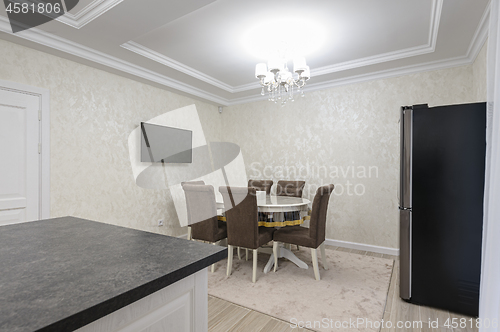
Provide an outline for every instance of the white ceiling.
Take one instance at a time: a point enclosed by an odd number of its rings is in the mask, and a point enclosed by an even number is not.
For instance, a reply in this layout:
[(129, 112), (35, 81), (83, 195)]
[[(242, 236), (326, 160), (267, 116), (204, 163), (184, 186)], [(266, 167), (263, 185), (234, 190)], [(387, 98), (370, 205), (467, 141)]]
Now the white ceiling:
[[(258, 83), (254, 76), (255, 63), (267, 60), (257, 58), (243, 47), (242, 38), (245, 33), (259, 24), (286, 18), (296, 19), (297, 27), (313, 21), (324, 33), (324, 43), (313, 53), (306, 57), (312, 76), (306, 87), (307, 91), (378, 78), (467, 64), (473, 61), (487, 37), (489, 0), (275, 0), (185, 0), (181, 1), (161, 0), (80, 0), (77, 6), (58, 20), (12, 35), (3, 6), (0, 13), (0, 38), (12, 41), (181, 93), (219, 105), (228, 105), (262, 99)], [(271, 31), (271, 35), (288, 33), (285, 26), (281, 31)]]

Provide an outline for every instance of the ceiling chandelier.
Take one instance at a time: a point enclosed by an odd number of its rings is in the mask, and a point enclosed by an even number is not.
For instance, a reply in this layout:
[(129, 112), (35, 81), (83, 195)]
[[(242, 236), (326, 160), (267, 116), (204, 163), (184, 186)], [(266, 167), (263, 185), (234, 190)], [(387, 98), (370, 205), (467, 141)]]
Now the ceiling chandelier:
[(268, 100), (277, 103), (281, 102), (282, 107), (288, 101), (294, 101), (294, 97), (295, 89), (303, 98), (303, 89), (307, 81), (310, 77), (310, 70), (306, 63), (305, 58), (299, 57), (293, 60), (293, 73), (289, 71), (286, 59), (275, 59), (268, 61), (267, 66), (266, 63), (257, 63), (255, 71), (255, 77), (259, 80), (262, 87), (261, 95), (265, 95), (267, 90), (268, 96)]

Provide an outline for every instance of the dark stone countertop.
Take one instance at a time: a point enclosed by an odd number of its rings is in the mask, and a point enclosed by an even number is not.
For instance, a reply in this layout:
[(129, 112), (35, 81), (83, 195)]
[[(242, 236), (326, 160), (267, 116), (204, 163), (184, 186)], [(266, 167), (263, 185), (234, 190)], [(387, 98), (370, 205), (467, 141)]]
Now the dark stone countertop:
[(0, 227), (0, 332), (35, 331), (72, 331), (100, 318), (157, 291), (226, 257), (226, 248), (77, 218), (63, 217)]

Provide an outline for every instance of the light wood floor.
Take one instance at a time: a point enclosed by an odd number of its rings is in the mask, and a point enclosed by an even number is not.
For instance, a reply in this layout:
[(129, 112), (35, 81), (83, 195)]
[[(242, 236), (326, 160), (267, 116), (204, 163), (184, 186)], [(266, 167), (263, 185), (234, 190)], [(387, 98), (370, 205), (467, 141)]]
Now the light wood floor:
[[(382, 328), (380, 332), (405, 331), (426, 332), (428, 331), (461, 332), (478, 331), (470, 326), (470, 317), (459, 315), (446, 311), (410, 304), (400, 299), (399, 294), (399, 262), (398, 257), (394, 256), (337, 247), (328, 246), (328, 248), (336, 250), (394, 260), (395, 262), (389, 288), (383, 319), (386, 322), (390, 321), (393, 328)], [(244, 331), (255, 332), (284, 332), (291, 331), (295, 332), (310, 331), (309, 329), (299, 328), (292, 329), (289, 323), (270, 316), (209, 295), (208, 300), (208, 331), (213, 332)], [(460, 319), (467, 319), (467, 326), (463, 328), (449, 329), (442, 326), (448, 318), (457, 318), (456, 322), (460, 323)], [(398, 321), (404, 322), (409, 321), (422, 321), (421, 325), (408, 328), (395, 328)], [(427, 322), (439, 320), (440, 325), (439, 328), (431, 328)]]

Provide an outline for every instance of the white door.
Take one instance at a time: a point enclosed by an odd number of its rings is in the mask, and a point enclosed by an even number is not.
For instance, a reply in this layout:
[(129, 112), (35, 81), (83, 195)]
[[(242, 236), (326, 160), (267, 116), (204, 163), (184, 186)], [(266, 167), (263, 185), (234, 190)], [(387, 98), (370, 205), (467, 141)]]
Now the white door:
[(40, 132), (39, 112), (40, 108), (40, 97), (25, 93), (6, 90), (0, 87), (0, 226), (10, 224), (40, 219), (40, 156), (39, 152)]

